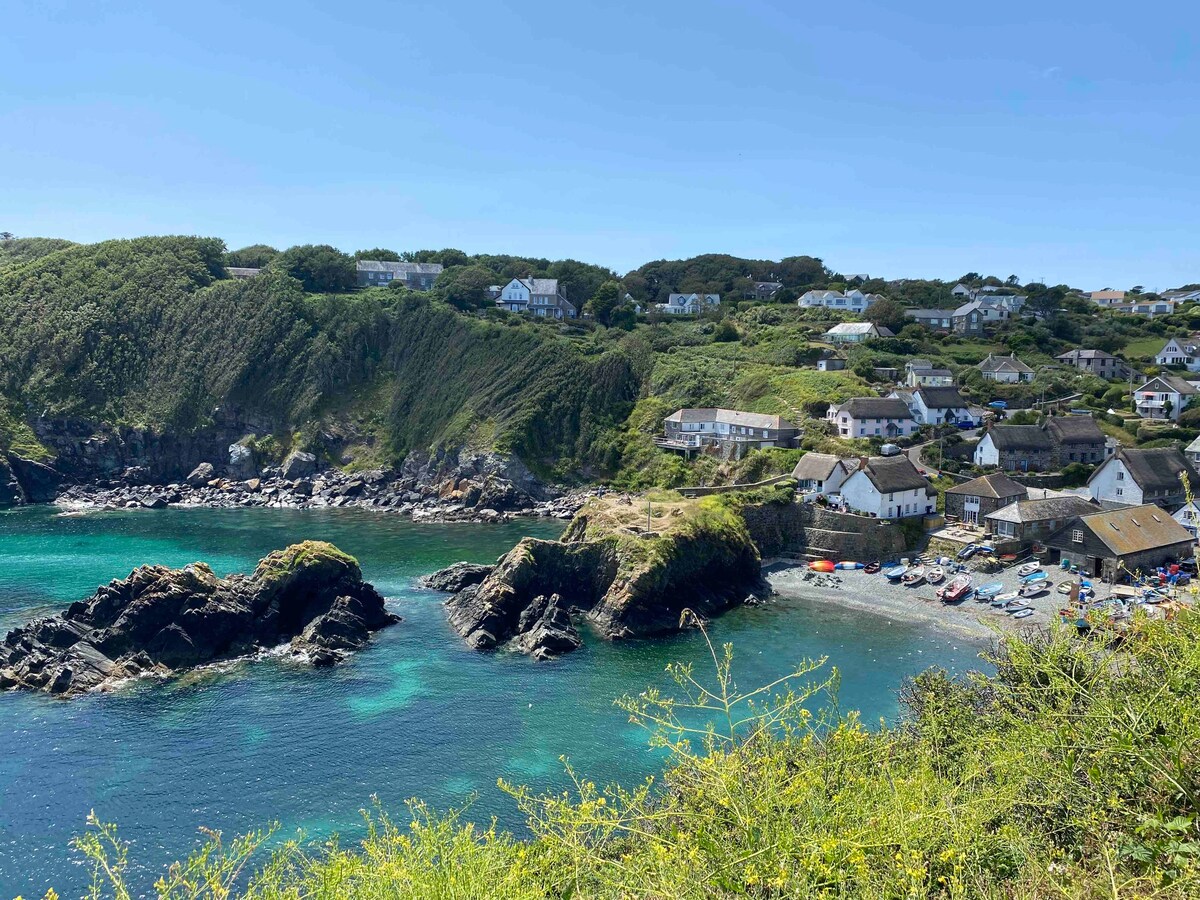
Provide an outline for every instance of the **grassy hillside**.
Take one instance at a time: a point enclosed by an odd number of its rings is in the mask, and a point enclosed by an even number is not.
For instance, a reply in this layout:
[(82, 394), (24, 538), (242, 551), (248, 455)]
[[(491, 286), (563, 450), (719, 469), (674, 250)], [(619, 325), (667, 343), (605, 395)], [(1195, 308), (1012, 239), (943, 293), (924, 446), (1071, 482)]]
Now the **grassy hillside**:
[[(414, 801), (403, 825), (376, 809), (367, 838), (354, 845), (289, 843), (268, 856), (265, 834), (206, 848), (164, 880), (160, 897), (191, 897), (188, 884), (207, 884), (218, 897), (246, 863), (259, 872), (231, 895), (258, 898), (596, 898), (982, 898), (1004, 900), (1194, 897), (1200, 895), (1200, 722), (1193, 699), (1200, 686), (1200, 614), (1185, 610), (1175, 623), (1139, 621), (1121, 651), (1061, 631), (1046, 639), (1009, 637), (996, 659), (997, 675), (953, 679), (936, 669), (920, 676), (903, 691), (905, 714), (895, 726), (866, 728), (856, 715), (835, 710), (836, 676), (815, 663), (801, 664), (791, 679), (758, 692), (738, 694), (728, 653), (674, 669), (677, 697), (645, 692), (620, 703), (670, 755), (663, 777), (630, 790), (600, 788), (574, 772), (575, 791), (549, 797), (504, 784), (528, 822), (533, 837), (525, 841), (470, 822), (469, 811), (440, 817)], [(96, 829), (77, 844), (98, 865), (105, 896), (123, 896), (111, 829)]]

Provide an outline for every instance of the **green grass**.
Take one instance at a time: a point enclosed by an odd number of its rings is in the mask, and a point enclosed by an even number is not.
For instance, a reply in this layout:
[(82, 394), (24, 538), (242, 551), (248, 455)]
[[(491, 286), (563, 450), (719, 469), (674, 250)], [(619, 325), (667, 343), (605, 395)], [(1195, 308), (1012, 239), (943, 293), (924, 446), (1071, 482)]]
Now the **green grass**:
[(1168, 336), (1156, 335), (1132, 339), (1123, 347), (1121, 352), (1128, 358), (1134, 360), (1148, 360), (1153, 358), (1169, 340)]

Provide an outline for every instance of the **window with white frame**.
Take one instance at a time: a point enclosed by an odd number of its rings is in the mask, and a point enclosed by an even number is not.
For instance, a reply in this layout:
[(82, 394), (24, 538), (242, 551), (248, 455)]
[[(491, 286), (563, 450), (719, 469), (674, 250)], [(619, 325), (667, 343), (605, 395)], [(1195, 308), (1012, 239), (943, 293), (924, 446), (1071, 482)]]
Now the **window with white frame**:
[(1072, 542), (1077, 543), (1082, 543), (1084, 539), (1084, 534), (1082, 530), (1076, 529), (1072, 531)]

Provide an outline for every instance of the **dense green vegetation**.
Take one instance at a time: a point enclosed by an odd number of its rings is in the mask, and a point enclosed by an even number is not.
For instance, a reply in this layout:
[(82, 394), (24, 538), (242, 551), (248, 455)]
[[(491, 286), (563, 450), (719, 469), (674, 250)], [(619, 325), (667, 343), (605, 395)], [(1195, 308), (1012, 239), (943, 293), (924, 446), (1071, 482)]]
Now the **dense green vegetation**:
[[(631, 789), (600, 788), (573, 771), (574, 791), (548, 796), (503, 783), (533, 832), (527, 841), (470, 821), (470, 809), (438, 816), (414, 800), (406, 825), (389, 819), (382, 807), (368, 814), (369, 832), (357, 845), (288, 843), (268, 853), (266, 832), (228, 842), (212, 841), (161, 879), (159, 897), (336, 898), (625, 898), (629, 897), (880, 898), (1187, 898), (1200, 893), (1200, 721), (1193, 698), (1200, 687), (1200, 614), (1187, 610), (1174, 622), (1138, 620), (1119, 649), (1060, 630), (1043, 637), (1007, 637), (993, 659), (997, 674), (952, 678), (937, 669), (918, 676), (902, 692), (905, 712), (898, 724), (871, 729), (834, 704), (838, 676), (815, 661), (800, 665), (788, 679), (739, 694), (729, 647), (701, 663), (675, 666), (676, 697), (652, 690), (620, 703), (670, 756), (663, 777)], [(110, 826), (95, 825), (76, 845), (97, 866), (99, 896), (125, 897), (126, 849)], [(247, 882), (238, 877), (258, 866)]]
[[(219, 406), (270, 424), (276, 449), (315, 444), (331, 429), (346, 439), (354, 465), (394, 462), (411, 450), (458, 443), (515, 451), (538, 471), (568, 480), (605, 480), (629, 488), (763, 478), (794, 465), (795, 452), (756, 453), (738, 462), (704, 456), (688, 463), (653, 446), (664, 416), (680, 406), (727, 406), (788, 417), (806, 427), (805, 447), (861, 453), (871, 445), (834, 439), (821, 423), (827, 404), (885, 389), (889, 379), (877, 369), (899, 368), (916, 355), (953, 370), (966, 395), (977, 403), (1003, 398), (1014, 408), (1061, 397), (1101, 413), (1110, 432), (1126, 443), (1162, 440), (1165, 436), (1105, 412), (1128, 410), (1128, 383), (1103, 381), (1057, 364), (1054, 355), (1079, 345), (1123, 353), (1144, 372), (1154, 371), (1150, 357), (1170, 335), (1188, 333), (1200, 316), (1194, 303), (1155, 320), (1104, 313), (1062, 288), (1006, 283), (969, 272), (963, 280), (1029, 292), (1032, 304), (1045, 300), (1044, 319), (1014, 319), (984, 340), (932, 332), (898, 320), (899, 302), (877, 304), (875, 315), (898, 329), (897, 337), (846, 350), (846, 370), (816, 372), (821, 336), (839, 314), (795, 307), (794, 296), (809, 287), (845, 286), (845, 279), (811, 256), (760, 262), (719, 255), (648, 263), (621, 279), (606, 268), (575, 261), (427, 250), (401, 253), (378, 247), (347, 254), (324, 244), (284, 249), (255, 245), (230, 252), (216, 239), (166, 236), (83, 246), (39, 238), (0, 241), (0, 445), (38, 450), (27, 423), (40, 416), (67, 416), (168, 429), (203, 428)], [(495, 309), (486, 288), (526, 275), (556, 277), (589, 317), (566, 323), (532, 321)], [(431, 292), (355, 287), (355, 257), (443, 263), (447, 267)], [(648, 305), (671, 289), (721, 292), (724, 303), (699, 317), (636, 316), (625, 293)], [(1016, 353), (1039, 372), (1033, 385), (999, 386), (985, 382), (973, 366), (989, 352)], [(911, 304), (950, 305), (949, 282), (868, 280), (860, 285)], [(786, 288), (768, 300), (749, 299), (756, 280), (781, 282)], [(250, 280), (229, 279), (225, 266), (261, 267), (264, 273)], [(1196, 433), (1200, 414), (1184, 421), (1175, 439)]]

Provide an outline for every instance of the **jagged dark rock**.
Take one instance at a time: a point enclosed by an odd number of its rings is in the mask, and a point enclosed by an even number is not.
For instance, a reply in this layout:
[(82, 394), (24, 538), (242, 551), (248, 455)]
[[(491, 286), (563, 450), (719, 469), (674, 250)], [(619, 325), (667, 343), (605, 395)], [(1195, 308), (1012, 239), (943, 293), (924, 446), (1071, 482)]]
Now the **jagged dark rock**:
[(8, 466), (14, 479), (19, 486), (24, 503), (42, 503), (54, 500), (63, 481), (63, 475), (51, 466), (32, 460), (27, 459), (11, 452), (7, 456)]
[(285, 459), (280, 468), (280, 473), (283, 478), (291, 480), (313, 476), (317, 470), (317, 459), (314, 454), (302, 451), (293, 451)]
[(216, 474), (214, 466), (208, 462), (201, 462), (187, 475), (186, 482), (189, 486), (197, 488), (203, 487), (215, 478)]
[(0, 457), (0, 507), (4, 507), (18, 505), (24, 502), (23, 494), (14, 474), (4, 458)]
[(480, 582), (466, 585), (447, 600), (448, 621), (472, 648), (484, 650), (510, 644), (514, 649), (542, 657), (564, 653), (580, 645), (568, 613), (580, 613), (602, 637), (614, 639), (674, 632), (689, 626), (680, 620), (683, 610), (690, 609), (700, 616), (710, 616), (746, 600), (747, 595), (765, 591), (758, 552), (740, 516), (731, 510), (681, 503), (678, 516), (669, 515), (661, 533), (645, 534), (625, 520), (637, 517), (610, 505), (599, 504), (583, 508), (559, 542), (524, 538)]
[(168, 675), (192, 667), (289, 644), (293, 653), (317, 665), (333, 664), (367, 643), (370, 633), (400, 620), (385, 609), (383, 597), (363, 579), (357, 561), (327, 543), (304, 542), (266, 556), (251, 574), (218, 578), (206, 564), (196, 563), (175, 571), (162, 566), (143, 566), (97, 590), (92, 597), (72, 604), (64, 613), (36, 620), (9, 633), (0, 647), (0, 689), (25, 688), (67, 697), (96, 689), (108, 689), (121, 680), (146, 674)]
[(464, 562), (459, 562), (423, 578), (424, 585), (433, 590), (456, 593), (471, 585), (479, 584), (492, 572), (495, 566), (488, 564), (475, 564)]

